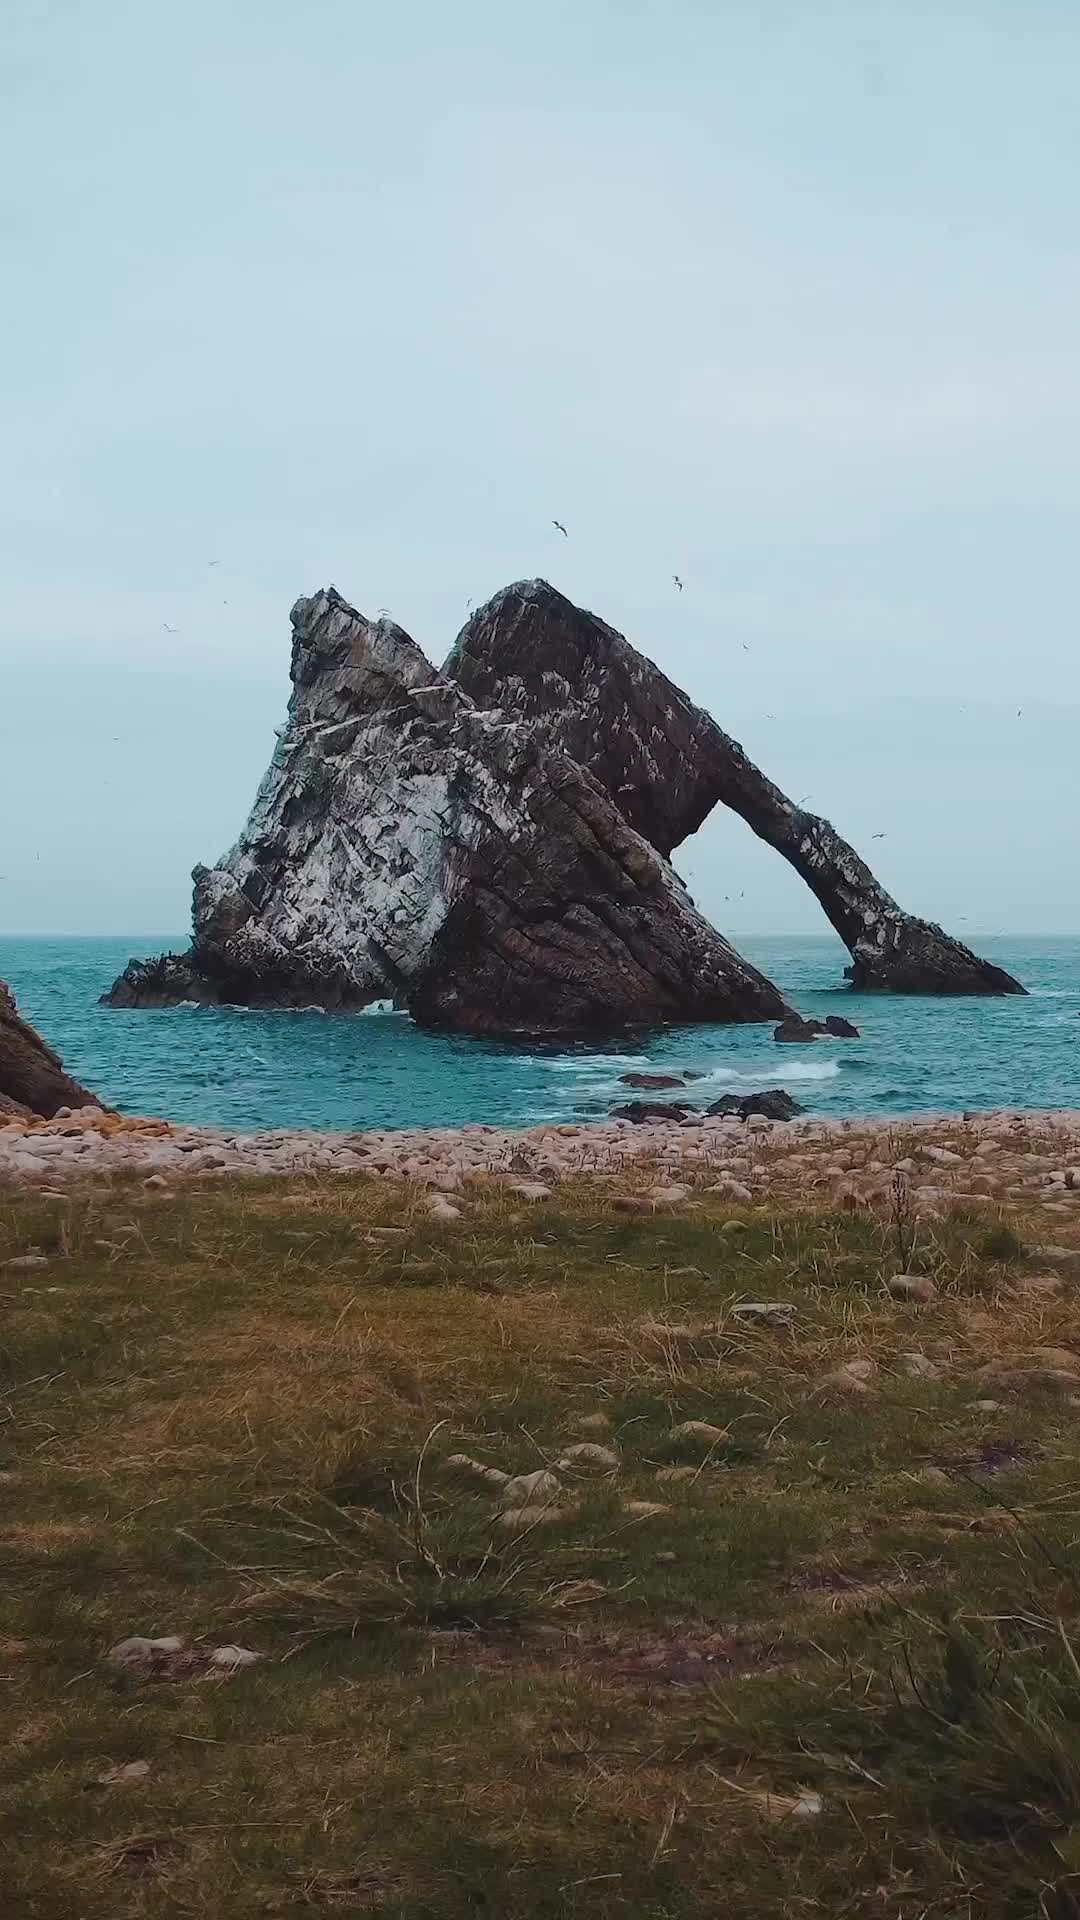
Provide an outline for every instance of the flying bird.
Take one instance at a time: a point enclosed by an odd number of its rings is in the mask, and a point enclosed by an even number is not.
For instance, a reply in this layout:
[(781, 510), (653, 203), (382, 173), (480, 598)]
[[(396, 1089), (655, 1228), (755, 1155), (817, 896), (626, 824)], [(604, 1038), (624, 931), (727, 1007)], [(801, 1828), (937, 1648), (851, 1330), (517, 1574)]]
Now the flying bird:
[(568, 538), (567, 530), (563, 524), (559, 520), (555, 519), (552, 522), (553, 527), (557, 529), (564, 537)]
[(221, 564), (220, 559), (212, 559), (207, 564), (208, 568), (212, 568)]
[(170, 634), (174, 634), (178, 632), (177, 628), (171, 626), (166, 622), (162, 622), (163, 630)]
[(881, 840), (888, 836), (883, 832), (872, 834), (871, 838), (874, 840)]
[(681, 592), (684, 590), (684, 584), (676, 573), (672, 577), (674, 586)]

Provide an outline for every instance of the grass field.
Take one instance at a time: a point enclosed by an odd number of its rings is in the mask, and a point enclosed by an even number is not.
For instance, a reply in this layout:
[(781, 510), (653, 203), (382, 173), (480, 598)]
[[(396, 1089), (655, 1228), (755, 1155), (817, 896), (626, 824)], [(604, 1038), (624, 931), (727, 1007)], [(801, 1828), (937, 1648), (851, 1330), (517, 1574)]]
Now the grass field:
[[(924, 1305), (893, 1300), (883, 1282), (897, 1264), (887, 1219), (733, 1209), (708, 1192), (651, 1218), (613, 1214), (607, 1188), (583, 1179), (526, 1211), (494, 1183), (473, 1189), (464, 1221), (433, 1228), (414, 1193), (382, 1183), (314, 1179), (0, 1197), (0, 1498), (1, 1914), (54, 1920), (143, 1915), (360, 1915), (772, 1920), (772, 1916), (1059, 1916), (1080, 1913), (1080, 1671), (1076, 1659), (1080, 1313), (1071, 1276), (1039, 1263), (1032, 1222), (958, 1214), (924, 1234), (913, 1258), (938, 1289)], [(553, 1468), (563, 1489), (535, 1520), (505, 1526), (498, 1489), (446, 1461), (457, 1454), (513, 1475)], [(182, 1636), (186, 1649), (139, 1671), (114, 1671), (108, 1650), (128, 1635)], [(744, 1324), (732, 1309), (746, 1300), (793, 1303), (789, 1326)], [(597, 1474), (557, 1462), (579, 1442), (611, 1448), (618, 1468)], [(261, 1655), (237, 1671), (207, 1666), (205, 1651), (228, 1642)]]

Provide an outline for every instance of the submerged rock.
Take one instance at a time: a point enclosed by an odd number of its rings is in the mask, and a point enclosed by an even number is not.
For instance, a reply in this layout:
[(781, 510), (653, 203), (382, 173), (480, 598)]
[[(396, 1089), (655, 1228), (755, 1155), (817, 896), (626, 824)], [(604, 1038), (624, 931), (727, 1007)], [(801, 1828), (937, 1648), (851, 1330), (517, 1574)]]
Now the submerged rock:
[(154, 1005), (185, 998), (257, 1006), (360, 1007), (377, 998), (394, 997), (421, 1023), (469, 1032), (558, 1031), (683, 1020), (750, 1021), (781, 1017), (787, 1010), (779, 992), (698, 914), (678, 877), (589, 773), (524, 720), (478, 707), (463, 688), (435, 671), (405, 632), (389, 621), (370, 622), (329, 588), (293, 608), (292, 698), (287, 722), (241, 838), (215, 869), (195, 871), (194, 939), (188, 954), (130, 966), (106, 998), (113, 1006)]
[(856, 987), (923, 993), (1002, 994), (1025, 992), (1015, 979), (933, 925), (905, 913), (828, 821), (793, 804), (714, 721), (616, 631), (568, 600), (543, 580), (510, 585), (472, 615), (444, 668), (480, 705), (497, 706), (541, 726), (551, 747), (563, 750), (594, 774), (635, 829), (665, 856), (697, 829), (718, 802), (732, 809), (787, 860), (810, 887), (852, 956), (850, 975)]
[(4, 982), (0, 980), (0, 1114), (35, 1114), (50, 1119), (62, 1108), (76, 1109), (100, 1104), (95, 1097), (65, 1073), (60, 1058), (18, 1014), (13, 996)]
[(684, 1087), (686, 1083), (684, 1076), (675, 1074), (642, 1072), (623, 1073), (620, 1077), (620, 1083), (634, 1089), (654, 1091), (675, 1089)]

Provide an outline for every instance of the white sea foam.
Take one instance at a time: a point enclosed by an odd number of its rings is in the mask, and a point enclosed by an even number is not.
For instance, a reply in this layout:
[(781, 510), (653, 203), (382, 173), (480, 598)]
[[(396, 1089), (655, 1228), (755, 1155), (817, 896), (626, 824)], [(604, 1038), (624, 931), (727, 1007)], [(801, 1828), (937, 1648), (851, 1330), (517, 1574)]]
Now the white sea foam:
[(536, 1056), (524, 1056), (529, 1065), (544, 1065), (550, 1072), (576, 1074), (609, 1074), (613, 1068), (648, 1070), (650, 1065), (649, 1056), (642, 1054), (631, 1055), (612, 1054), (604, 1055), (548, 1059)]
[(712, 1081), (745, 1083), (760, 1086), (763, 1080), (771, 1084), (789, 1080), (820, 1081), (837, 1077), (842, 1069), (837, 1061), (802, 1062), (798, 1061), (781, 1061), (764, 1068), (742, 1071), (731, 1068), (719, 1067), (703, 1073), (701, 1080), (688, 1082), (690, 1088)]

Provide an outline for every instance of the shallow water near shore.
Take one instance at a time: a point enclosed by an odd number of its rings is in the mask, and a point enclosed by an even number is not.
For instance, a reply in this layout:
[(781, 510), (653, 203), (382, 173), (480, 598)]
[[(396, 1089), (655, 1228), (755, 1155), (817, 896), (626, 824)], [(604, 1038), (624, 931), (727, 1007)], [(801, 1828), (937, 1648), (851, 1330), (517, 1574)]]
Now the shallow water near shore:
[(491, 1123), (510, 1126), (603, 1117), (618, 1099), (634, 1097), (620, 1082), (626, 1072), (689, 1069), (705, 1076), (686, 1096), (702, 1106), (722, 1094), (784, 1084), (810, 1111), (828, 1116), (995, 1108), (1080, 1106), (1080, 939), (996, 938), (973, 942), (981, 952), (1016, 974), (1030, 990), (1028, 999), (931, 999), (853, 994), (842, 984), (846, 952), (833, 937), (742, 937), (736, 944), (807, 1014), (843, 1013), (861, 1028), (861, 1039), (780, 1047), (767, 1026), (673, 1028), (569, 1047), (473, 1040), (424, 1032), (393, 1011), (334, 1017), (314, 1012), (272, 1014), (190, 1007), (148, 1013), (105, 1009), (96, 1001), (130, 957), (183, 947), (182, 936), (0, 940), (0, 976), (9, 981), (22, 1011), (61, 1053), (70, 1072), (117, 1107), (175, 1120), (240, 1129), (285, 1126), (338, 1129)]

